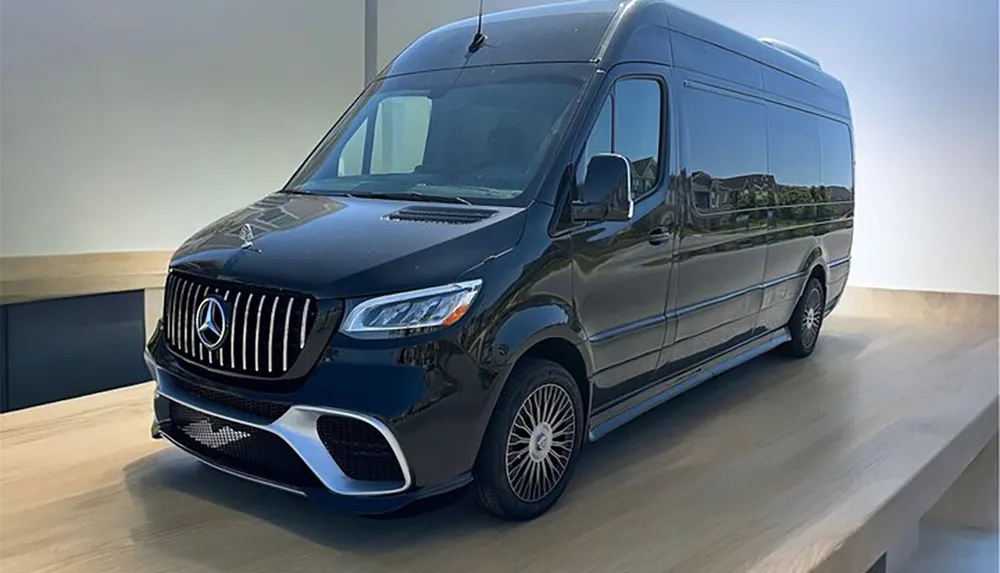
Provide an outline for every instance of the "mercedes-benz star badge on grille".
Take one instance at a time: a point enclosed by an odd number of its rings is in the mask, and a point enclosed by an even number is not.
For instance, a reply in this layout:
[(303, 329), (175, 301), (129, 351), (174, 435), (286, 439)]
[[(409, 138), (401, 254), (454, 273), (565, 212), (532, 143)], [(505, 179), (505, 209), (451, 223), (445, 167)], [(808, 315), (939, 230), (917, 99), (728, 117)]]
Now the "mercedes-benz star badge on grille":
[(226, 338), (229, 320), (228, 321), (227, 303), (221, 298), (216, 295), (209, 295), (199, 305), (196, 312), (197, 322), (197, 333), (200, 341), (208, 350), (216, 350), (222, 345)]

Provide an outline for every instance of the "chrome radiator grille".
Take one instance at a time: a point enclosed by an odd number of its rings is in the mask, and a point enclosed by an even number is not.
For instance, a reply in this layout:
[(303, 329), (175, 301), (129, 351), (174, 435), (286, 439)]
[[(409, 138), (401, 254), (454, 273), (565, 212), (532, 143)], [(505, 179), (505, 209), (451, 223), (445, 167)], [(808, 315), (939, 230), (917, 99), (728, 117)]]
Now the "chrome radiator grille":
[[(259, 377), (280, 377), (292, 368), (305, 347), (317, 315), (316, 302), (308, 296), (172, 273), (165, 284), (163, 322), (166, 339), (171, 349), (191, 362), (215, 370)], [(199, 319), (197, 312), (201, 303), (212, 294), (218, 296), (228, 308), (222, 343), (212, 351), (203, 343), (198, 334)]]

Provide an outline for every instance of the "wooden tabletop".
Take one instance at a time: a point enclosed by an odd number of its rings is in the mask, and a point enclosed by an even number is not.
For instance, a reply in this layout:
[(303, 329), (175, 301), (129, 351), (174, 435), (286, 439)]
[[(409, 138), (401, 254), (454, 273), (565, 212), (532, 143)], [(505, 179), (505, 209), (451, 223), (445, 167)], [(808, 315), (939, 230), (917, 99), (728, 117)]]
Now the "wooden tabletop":
[(0, 257), (0, 304), (12, 304), (42, 300), (163, 287), (167, 267), (172, 251), (155, 250), (16, 257)]
[(765, 356), (672, 401), (589, 447), (567, 495), (550, 513), (531, 523), (502, 524), (475, 510), (467, 496), (443, 508), (405, 519), (378, 520), (329, 514), (297, 498), (219, 474), (148, 436), (152, 388), (149, 384), (1, 416), (0, 568), (4, 573), (81, 572), (338, 572), (424, 571), (569, 572), (671, 571), (703, 573), (829, 571), (857, 571), (904, 514), (926, 510), (996, 431), (998, 341), (996, 327), (899, 325), (844, 318), (827, 321), (817, 354), (803, 362)]

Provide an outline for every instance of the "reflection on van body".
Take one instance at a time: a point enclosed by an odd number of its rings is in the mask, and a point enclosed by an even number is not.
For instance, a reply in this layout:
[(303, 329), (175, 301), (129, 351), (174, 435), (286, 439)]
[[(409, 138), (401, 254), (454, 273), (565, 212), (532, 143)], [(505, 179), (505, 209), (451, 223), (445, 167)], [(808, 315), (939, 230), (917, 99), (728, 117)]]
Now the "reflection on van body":
[(476, 19), (445, 25), (412, 43), (376, 77), (281, 190), (204, 228), (180, 247), (171, 261), (162, 320), (147, 347), (146, 359), (157, 382), (153, 433), (220, 470), (354, 513), (383, 513), (470, 484), (483, 508), (506, 519), (527, 519), (542, 514), (562, 496), (584, 440), (595, 440), (673, 396), (771, 349), (802, 358), (813, 352), (824, 317), (836, 306), (848, 277), (853, 231), (854, 177), (851, 116), (845, 89), (811, 57), (779, 42), (751, 38), (660, 0), (589, 0), (486, 15), (478, 42)]

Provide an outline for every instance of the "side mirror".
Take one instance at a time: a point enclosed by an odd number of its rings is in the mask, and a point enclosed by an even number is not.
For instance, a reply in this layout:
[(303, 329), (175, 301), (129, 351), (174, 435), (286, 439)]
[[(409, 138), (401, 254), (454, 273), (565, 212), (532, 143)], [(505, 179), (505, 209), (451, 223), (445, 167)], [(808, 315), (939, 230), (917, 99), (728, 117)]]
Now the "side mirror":
[(573, 219), (579, 221), (629, 221), (633, 215), (634, 205), (632, 194), (632, 171), (630, 161), (620, 154), (597, 154), (589, 160), (586, 178), (580, 189), (580, 196), (572, 205)]

